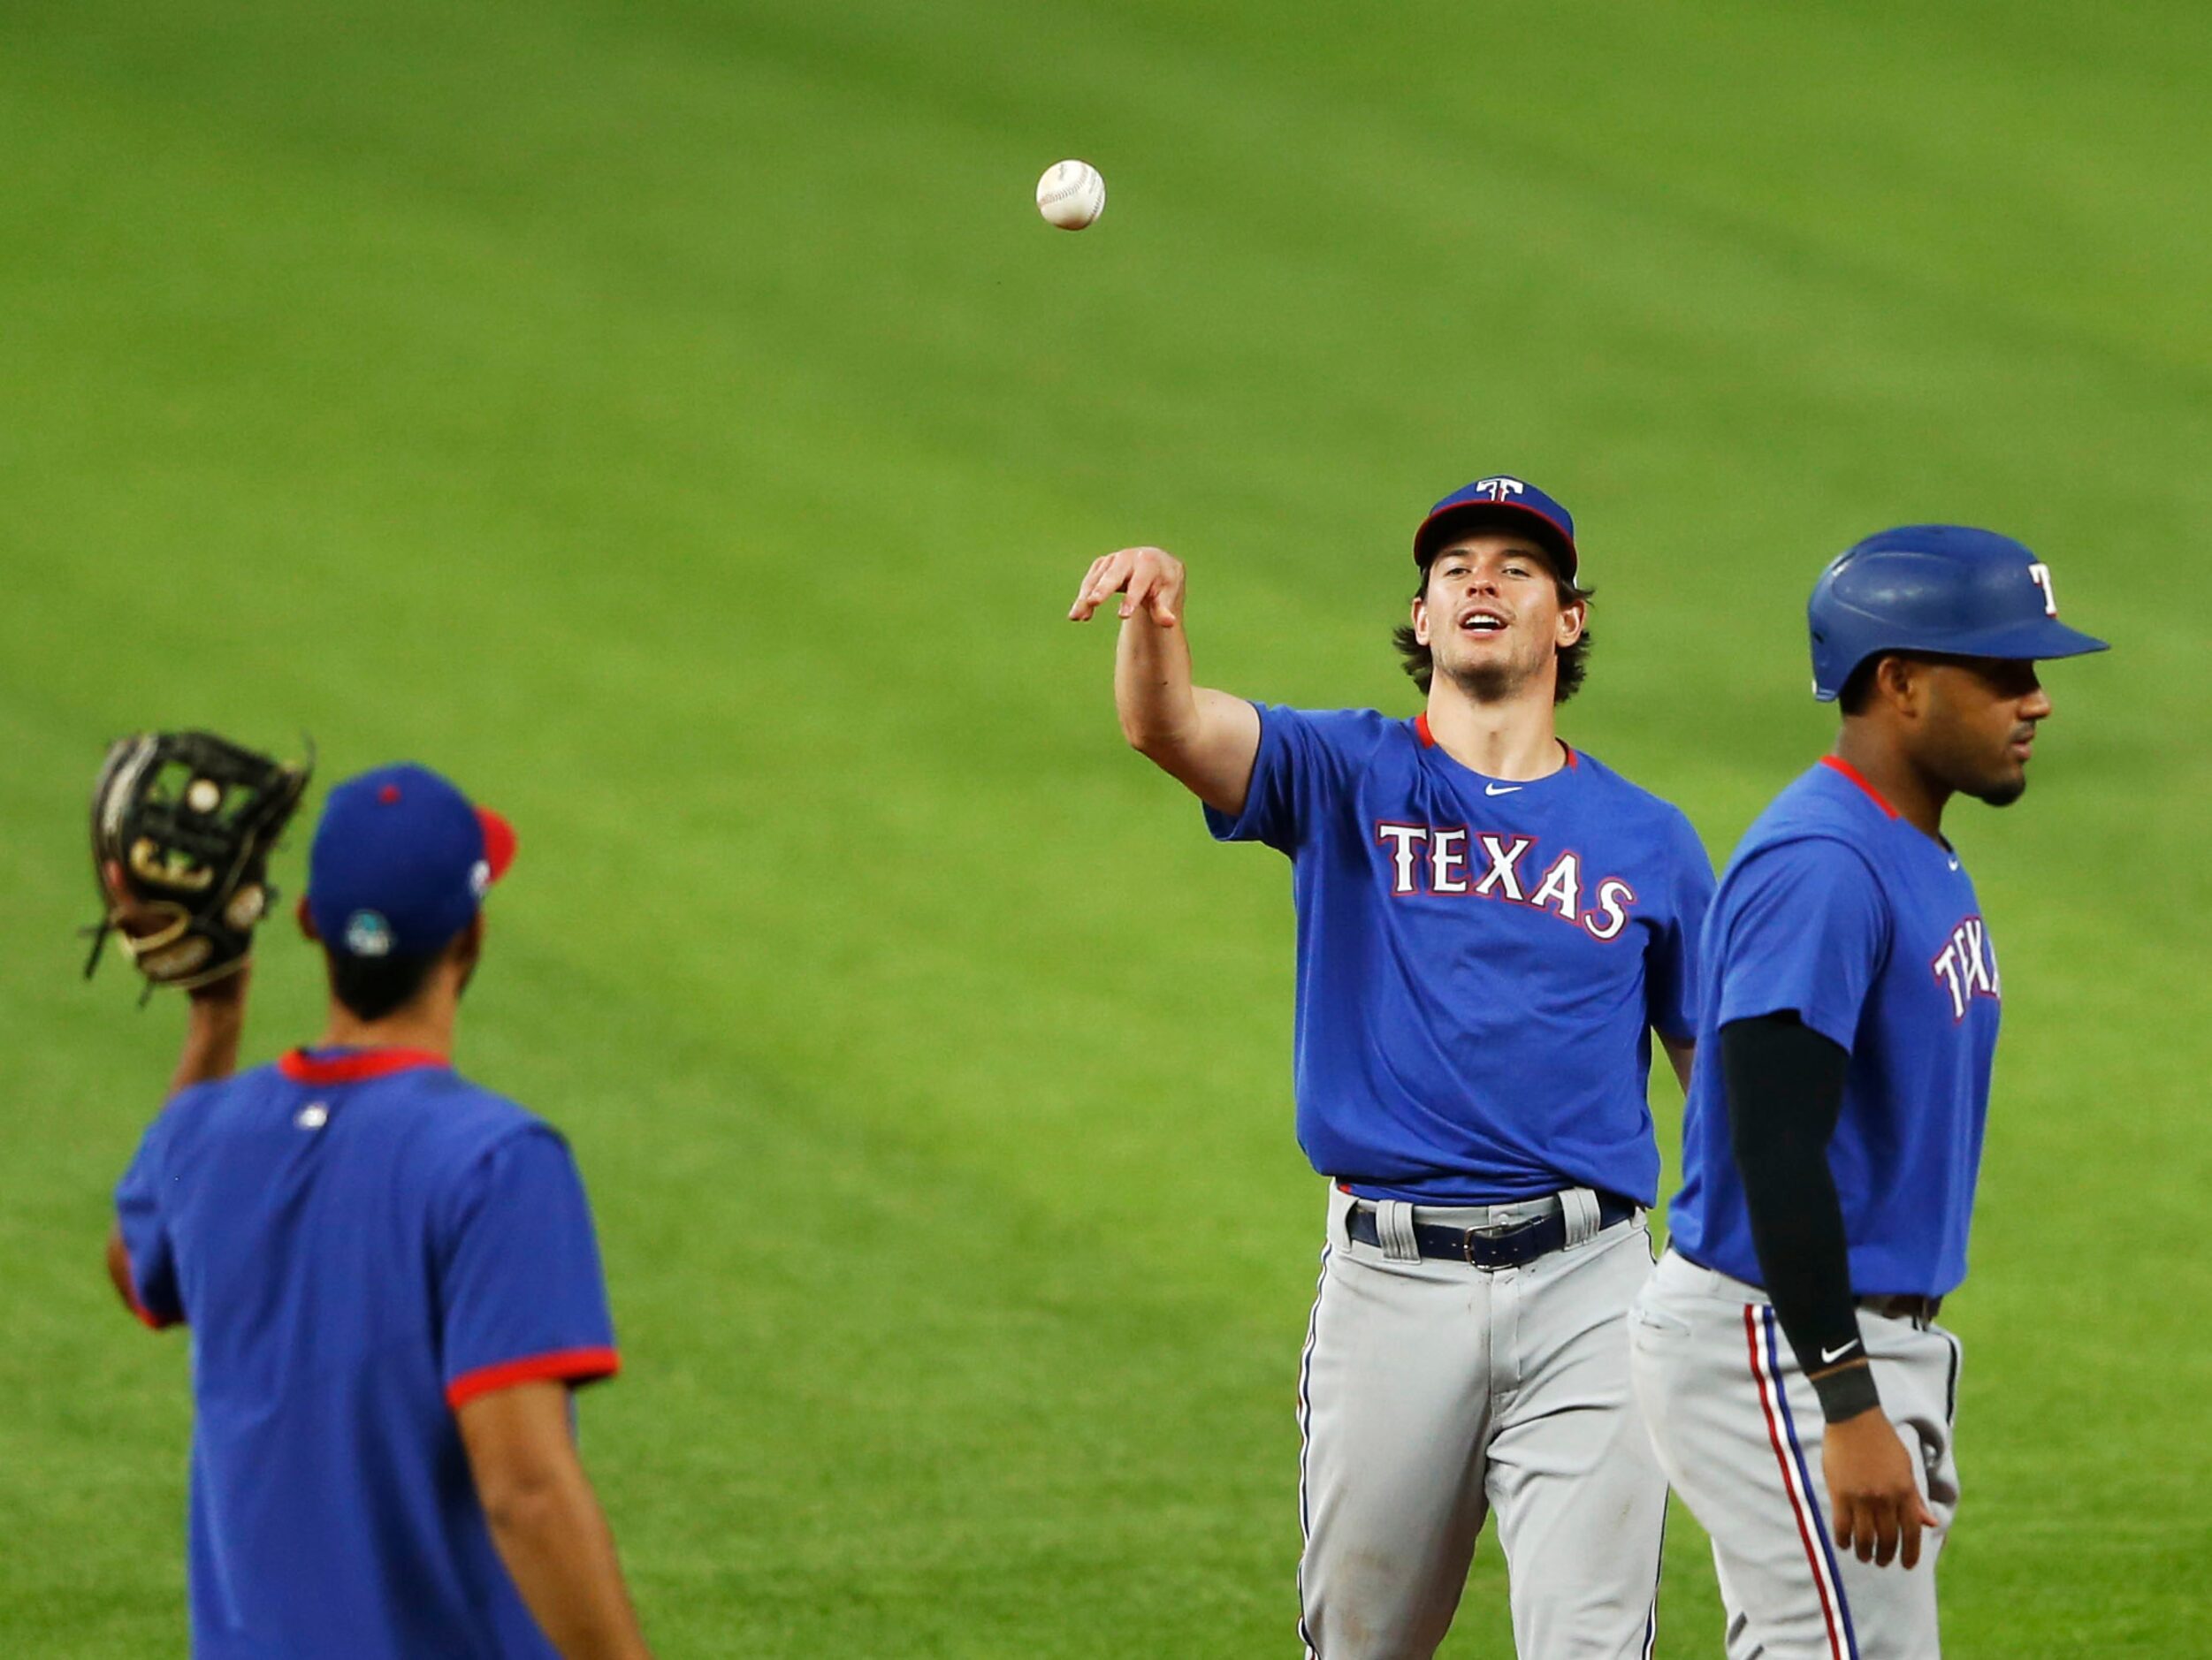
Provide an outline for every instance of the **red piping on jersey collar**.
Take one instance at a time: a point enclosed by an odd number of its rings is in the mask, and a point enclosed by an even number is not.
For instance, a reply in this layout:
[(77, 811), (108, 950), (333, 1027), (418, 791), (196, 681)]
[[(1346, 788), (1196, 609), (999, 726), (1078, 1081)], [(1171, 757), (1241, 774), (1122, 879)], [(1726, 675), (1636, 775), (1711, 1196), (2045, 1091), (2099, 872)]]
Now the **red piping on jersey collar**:
[(341, 1085), (365, 1081), (418, 1067), (448, 1067), (447, 1057), (430, 1051), (402, 1048), (380, 1048), (343, 1052), (319, 1057), (301, 1047), (284, 1054), (277, 1062), (280, 1073), (290, 1081), (312, 1085)]
[(1892, 820), (1899, 819), (1901, 814), (1863, 774), (1848, 762), (1838, 756), (1827, 755), (1820, 758), (1820, 762), (1856, 785)]
[[(1415, 727), (1418, 740), (1423, 747), (1437, 747), (1437, 742), (1425, 711), (1415, 716)], [(1578, 767), (1576, 752), (1563, 740), (1556, 739), (1565, 755), (1565, 765), (1570, 768)]]

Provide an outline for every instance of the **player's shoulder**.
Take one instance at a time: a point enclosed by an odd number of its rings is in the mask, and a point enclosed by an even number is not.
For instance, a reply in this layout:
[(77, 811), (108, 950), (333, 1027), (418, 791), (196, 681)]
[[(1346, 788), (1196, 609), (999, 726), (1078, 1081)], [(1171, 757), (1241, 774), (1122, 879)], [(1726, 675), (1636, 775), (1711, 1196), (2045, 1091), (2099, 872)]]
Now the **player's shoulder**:
[(1421, 746), (1416, 720), (1392, 717), (1374, 709), (1314, 709), (1257, 703), (1262, 724), (1262, 766), (1289, 763), (1317, 775), (1345, 781), (1360, 776), (1394, 750), (1408, 760)]
[(414, 1099), (416, 1112), (406, 1128), (402, 1168), (407, 1185), (423, 1198), (434, 1227), (448, 1238), (493, 1202), (553, 1203), (581, 1180), (568, 1140), (551, 1122), (521, 1103), (450, 1070), (420, 1078)]
[(184, 1124), (220, 1109), (222, 1105), (260, 1092), (275, 1077), (274, 1066), (265, 1064), (221, 1078), (188, 1085), (165, 1100), (156, 1120)]
[(1788, 786), (1753, 822), (1734, 849), (1722, 879), (1722, 889), (1745, 895), (1753, 891), (1819, 890), (1834, 895), (1847, 888), (1876, 896), (1886, 891), (1876, 849), (1882, 824), (1870, 817), (1858, 786), (1826, 766), (1816, 766)]
[(1284, 728), (1292, 728), (1331, 746), (1350, 750), (1371, 748), (1397, 735), (1410, 742), (1415, 738), (1415, 722), (1369, 708), (1316, 709), (1261, 702), (1256, 704), (1263, 727), (1271, 722)]
[(167, 1141), (211, 1131), (243, 1115), (251, 1115), (257, 1104), (271, 1096), (283, 1082), (274, 1063), (266, 1063), (224, 1077), (192, 1084), (168, 1097), (149, 1127), (149, 1139)]
[(1807, 844), (1806, 858), (1839, 858), (1846, 849), (1864, 861), (1887, 828), (1888, 812), (1863, 783), (1826, 760), (1809, 768), (1779, 793), (1747, 830), (1735, 853), (1738, 861), (1763, 851), (1796, 843)]
[(1828, 887), (1848, 885), (1878, 890), (1882, 887), (1879, 870), (1869, 849), (1843, 832), (1808, 826), (1782, 834), (1748, 835), (1735, 849), (1722, 880), (1724, 887), (1808, 885)]
[(565, 1142), (559, 1131), (543, 1116), (512, 1098), (484, 1085), (453, 1070), (429, 1068), (409, 1078), (408, 1097), (419, 1120), (418, 1131), (434, 1139), (449, 1157), (461, 1162), (470, 1162), (515, 1139), (541, 1136)]
[(1569, 761), (1585, 788), (1604, 799), (1607, 812), (1624, 822), (1656, 828), (1668, 835), (1695, 842), (1699, 839), (1687, 814), (1671, 800), (1633, 781), (1596, 756), (1569, 745)]

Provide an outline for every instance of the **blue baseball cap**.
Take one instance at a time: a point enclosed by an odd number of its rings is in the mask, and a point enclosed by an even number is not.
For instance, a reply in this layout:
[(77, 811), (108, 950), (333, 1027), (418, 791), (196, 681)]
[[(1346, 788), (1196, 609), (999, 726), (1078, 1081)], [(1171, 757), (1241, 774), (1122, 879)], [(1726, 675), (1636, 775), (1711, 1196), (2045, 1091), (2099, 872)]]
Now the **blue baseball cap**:
[(1530, 531), (1561, 560), (1560, 577), (1569, 583), (1577, 583), (1579, 560), (1571, 514), (1557, 500), (1524, 480), (1509, 476), (1493, 475), (1476, 480), (1437, 502), (1415, 534), (1414, 554), (1416, 564), (1425, 569), (1454, 523), (1477, 514), (1517, 514), (1534, 522), (1514, 527)]
[(1954, 524), (1898, 527), (1864, 539), (1831, 561), (1816, 583), (1807, 607), (1816, 698), (1833, 702), (1861, 663), (1885, 651), (1908, 651), (2006, 659), (2051, 659), (2104, 651), (2108, 643), (2060, 622), (2050, 567), (2023, 544), (1996, 532)]
[(336, 785), (325, 803), (309, 854), (306, 905), (321, 940), (334, 953), (365, 957), (431, 956), (443, 948), (476, 915), (485, 890), (507, 872), (515, 853), (515, 834), (504, 817), (473, 804), (448, 779), (416, 764), (399, 764), (374, 769)]

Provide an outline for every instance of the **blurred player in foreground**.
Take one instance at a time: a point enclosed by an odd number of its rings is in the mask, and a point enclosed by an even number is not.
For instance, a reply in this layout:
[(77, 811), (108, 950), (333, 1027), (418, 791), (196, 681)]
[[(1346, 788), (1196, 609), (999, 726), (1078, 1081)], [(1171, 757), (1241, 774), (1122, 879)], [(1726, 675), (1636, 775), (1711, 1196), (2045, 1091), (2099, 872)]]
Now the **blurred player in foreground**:
[[(199, 1660), (420, 1660), (428, 1656), (636, 1660), (646, 1655), (609, 1533), (574, 1444), (570, 1390), (618, 1368), (591, 1219), (568, 1147), (545, 1123), (450, 1070), (457, 1006), (484, 948), (481, 896), (513, 857), (512, 832), (433, 772), (393, 765), (333, 789), (314, 841), (301, 925), (327, 955), (329, 1022), (319, 1043), (233, 1077), (249, 979), (246, 965), (195, 990), (172, 1093), (118, 1186), (108, 1266), (118, 1292), (149, 1327), (191, 1324), (195, 1413), (188, 1534), (194, 1651)], [(127, 932), (145, 921), (124, 901), (114, 920)], [(111, 895), (127, 892), (119, 864), (106, 872)]]
[(1302, 1640), (1324, 1660), (1430, 1656), (1451, 1625), (1481, 1527), (1494, 1509), (1508, 1564), (1516, 1648), (1531, 1660), (1645, 1656), (1653, 1633), (1666, 1489), (1630, 1398), (1625, 1313), (1651, 1269), (1643, 1209), (1654, 1200), (1659, 1164), (1645, 1093), (1654, 1028), (1686, 1071), (1693, 1024), (1694, 945), (1713, 883), (1709, 859), (1683, 815), (1557, 738), (1554, 711), (1583, 677), (1587, 611), (1571, 517), (1525, 480), (1493, 476), (1438, 502), (1414, 539), (1421, 583), (1397, 644), (1428, 702), (1416, 719), (1262, 706), (1194, 684), (1184, 625), (1185, 567), (1157, 548), (1127, 549), (1095, 561), (1069, 613), (1079, 621), (1120, 592), (1115, 698), (1126, 739), (1200, 798), (1217, 838), (1262, 841), (1292, 858), (1298, 923), (1296, 1098), (1301, 1145), (1331, 1184), (1323, 1267), (1300, 1379)]
[(1746, 834), (1721, 881), (1704, 939), (1707, 978), (1684, 1129), (1684, 1184), (1670, 1212), (1670, 1248), (1631, 1315), (1636, 1389), (1667, 1474), (1710, 1534), (1728, 1618), (1727, 1654), (1774, 1660), (1904, 1660), (1939, 1653), (1934, 1559), (1959, 1497), (1952, 1436), (1960, 1348), (1934, 1316), (1962, 1278), (1999, 1020), (1998, 963), (1971, 881), (1940, 826), (1947, 802), (1959, 793), (2002, 807), (2020, 797), (2037, 724), (2053, 712), (2033, 662), (2105, 649), (2058, 621), (2049, 568), (2017, 543), (1984, 530), (1924, 525), (1872, 537), (1836, 559), (1819, 580), (1809, 607), (1817, 697), (1841, 703), (1836, 749), (1789, 786)]

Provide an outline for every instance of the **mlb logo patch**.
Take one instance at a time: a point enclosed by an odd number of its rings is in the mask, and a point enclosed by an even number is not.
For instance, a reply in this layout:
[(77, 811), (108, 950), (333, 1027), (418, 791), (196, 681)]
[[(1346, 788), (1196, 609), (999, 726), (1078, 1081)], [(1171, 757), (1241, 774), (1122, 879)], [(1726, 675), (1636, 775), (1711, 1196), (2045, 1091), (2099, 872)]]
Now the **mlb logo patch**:
[(386, 918), (376, 910), (362, 910), (355, 911), (348, 918), (344, 935), (344, 948), (349, 955), (362, 957), (382, 957), (390, 954), (393, 947), (393, 934)]

